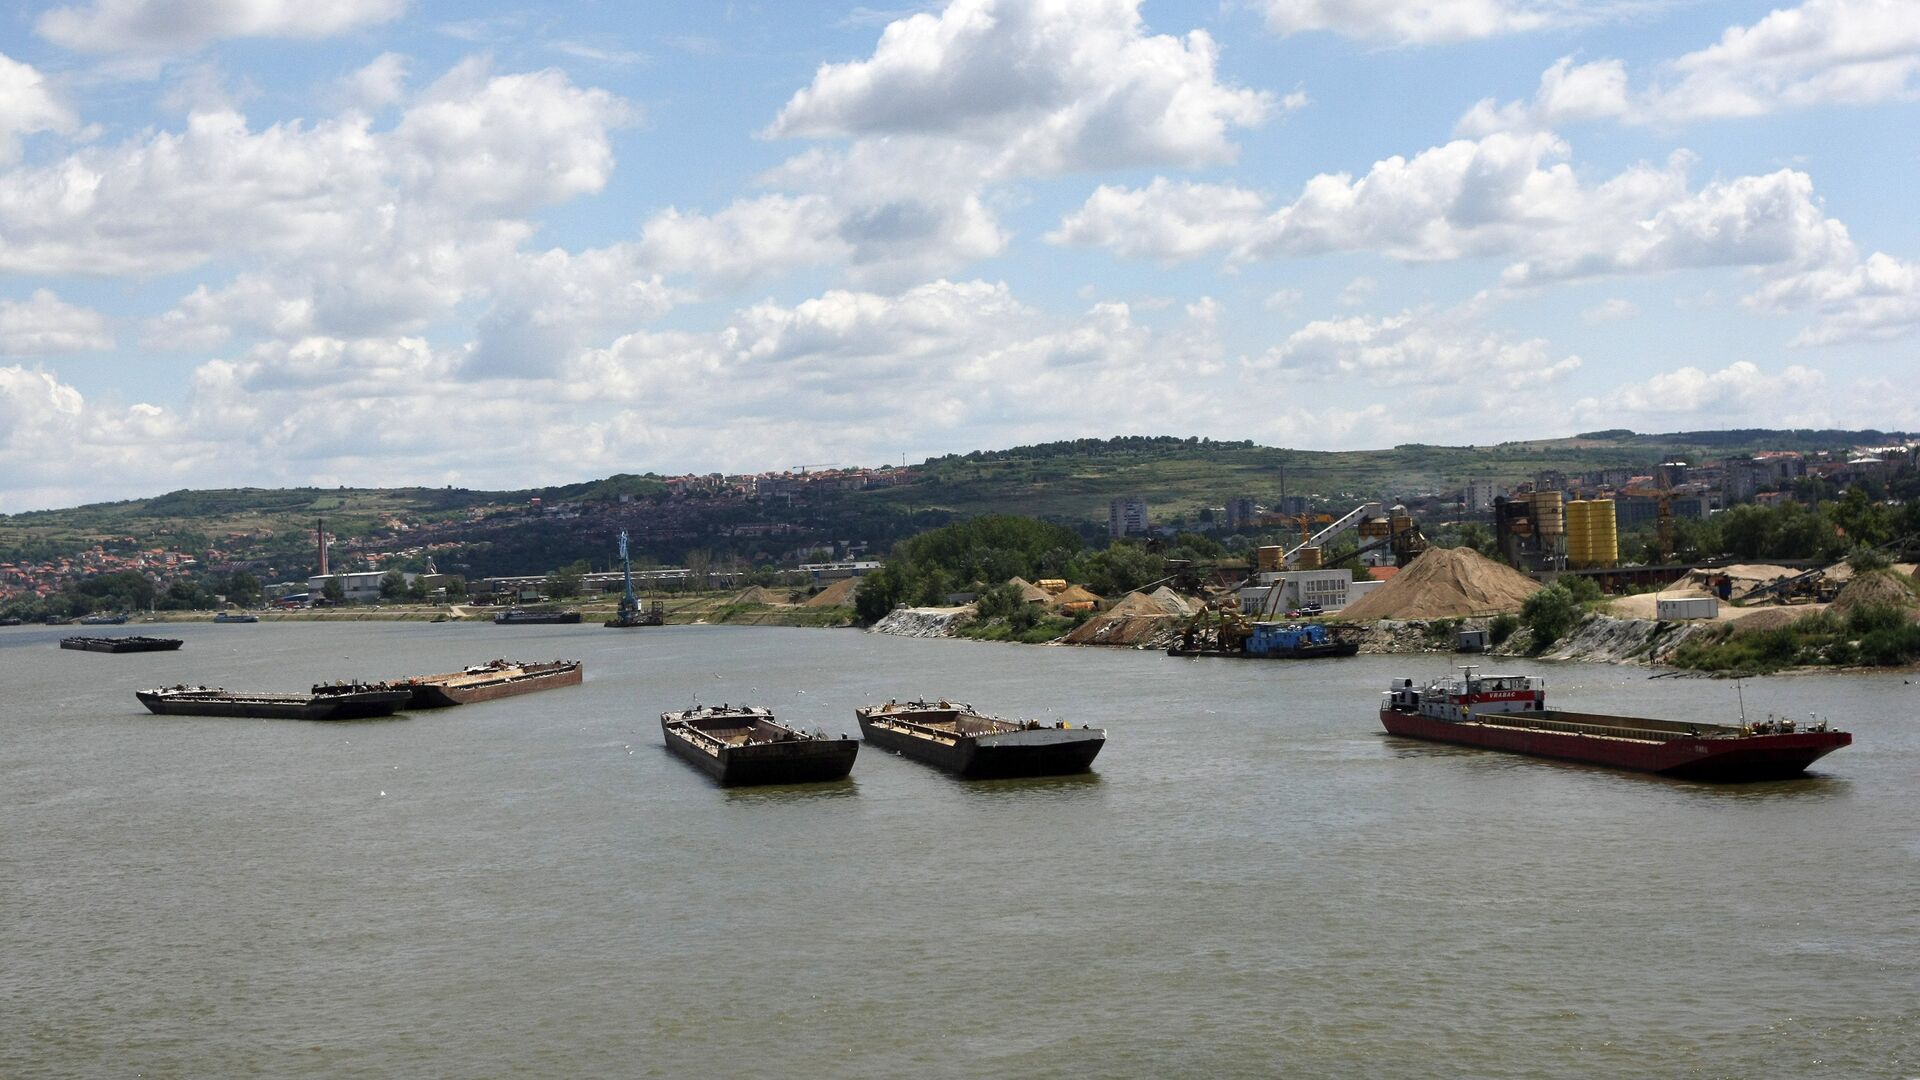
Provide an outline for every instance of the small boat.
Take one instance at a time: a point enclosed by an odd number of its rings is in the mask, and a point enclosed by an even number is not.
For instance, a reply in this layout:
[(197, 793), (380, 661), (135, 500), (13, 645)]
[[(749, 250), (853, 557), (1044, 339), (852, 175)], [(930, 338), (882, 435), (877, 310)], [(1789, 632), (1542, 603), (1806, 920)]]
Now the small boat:
[(125, 624), (129, 617), (125, 614), (91, 614), (78, 619), (78, 625), (118, 625)]
[(634, 628), (658, 626), (664, 625), (664, 604), (656, 600), (643, 607), (637, 602), (631, 605), (623, 602), (614, 618), (604, 621), (603, 626), (607, 628)]
[(886, 704), (855, 709), (865, 741), (953, 772), (965, 778), (998, 778), (1068, 774), (1087, 771), (1107, 739), (1104, 728), (1074, 727), (1062, 721), (1049, 725), (1033, 720), (1008, 720), (982, 715), (965, 703), (916, 701), (904, 703), (890, 701)]
[(575, 660), (558, 660), (550, 662), (526, 663), (498, 659), (484, 664), (470, 666), (459, 672), (409, 678), (395, 683), (411, 689), (410, 708), (438, 708), (485, 701), (559, 687), (580, 685), (583, 677), (582, 662)]
[(1638, 718), (1546, 709), (1543, 680), (1521, 676), (1477, 675), (1467, 666), (1462, 675), (1434, 680), (1417, 689), (1411, 679), (1395, 680), (1383, 696), (1379, 720), (1392, 735), (1594, 764), (1688, 779), (1729, 782), (1781, 779), (1799, 776), (1814, 761), (1851, 743), (1851, 734), (1831, 729), (1825, 721), (1798, 725), (1792, 719), (1732, 724)]
[(17, 627), (23, 625), (23, 620), (16, 617), (7, 617), (5, 618), (0, 618), (0, 627)]
[(818, 732), (809, 734), (776, 720), (767, 708), (722, 705), (661, 714), (661, 722), (666, 746), (725, 786), (804, 783), (844, 779), (850, 772), (860, 745), (858, 740), (843, 736), (836, 738)]
[(111, 637), (72, 636), (61, 639), (60, 647), (64, 649), (108, 653), (122, 653), (178, 650), (184, 642), (180, 639), (134, 635)]
[(326, 721), (371, 718), (389, 716), (411, 699), (412, 689), (381, 683), (356, 683), (316, 684), (307, 694), (230, 692), (216, 687), (177, 685), (173, 687), (138, 691), (135, 696), (153, 713), (167, 715), (194, 715)]
[(235, 623), (256, 623), (260, 620), (257, 615), (249, 613), (239, 613), (221, 612), (214, 615), (212, 621), (220, 624)]
[(496, 625), (575, 624), (582, 623), (582, 615), (576, 610), (553, 611), (513, 608), (507, 611), (495, 614), (493, 621)]

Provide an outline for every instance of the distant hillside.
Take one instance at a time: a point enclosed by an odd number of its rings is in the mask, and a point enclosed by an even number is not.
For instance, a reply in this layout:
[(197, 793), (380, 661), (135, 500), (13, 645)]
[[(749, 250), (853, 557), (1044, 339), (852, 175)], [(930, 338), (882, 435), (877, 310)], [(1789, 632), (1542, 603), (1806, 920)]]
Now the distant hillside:
[[(1878, 431), (1747, 430), (1648, 434), (1619, 430), (1477, 447), (1409, 444), (1376, 451), (1305, 451), (1195, 438), (1139, 436), (1076, 440), (934, 458), (905, 471), (913, 481), (862, 491), (821, 484), (779, 499), (749, 499), (743, 488), (673, 495), (659, 476), (623, 474), (575, 485), (508, 491), (412, 487), (183, 490), (143, 499), (0, 517), (0, 562), (68, 557), (97, 544), (112, 552), (160, 547), (190, 553), (218, 552), (221, 559), (271, 561), (275, 573), (296, 577), (311, 563), (313, 520), (323, 515), (344, 551), (400, 551), (425, 540), (459, 549), (443, 559), (473, 573), (521, 573), (578, 558), (607, 559), (613, 531), (630, 529), (643, 556), (674, 562), (696, 551), (751, 559), (835, 540), (865, 540), (881, 551), (896, 539), (955, 518), (994, 511), (1041, 517), (1095, 531), (1104, 521), (1108, 499), (1134, 493), (1149, 501), (1155, 521), (1197, 517), (1198, 509), (1244, 495), (1269, 504), (1281, 493), (1315, 496), (1323, 505), (1346, 506), (1367, 499), (1405, 499), (1457, 490), (1474, 477), (1512, 484), (1548, 469), (1571, 474), (1605, 468), (1645, 468), (1670, 455), (1699, 460), (1768, 449), (1812, 451), (1895, 442), (1905, 435)], [(539, 516), (526, 510), (532, 497), (580, 507), (580, 516)]]

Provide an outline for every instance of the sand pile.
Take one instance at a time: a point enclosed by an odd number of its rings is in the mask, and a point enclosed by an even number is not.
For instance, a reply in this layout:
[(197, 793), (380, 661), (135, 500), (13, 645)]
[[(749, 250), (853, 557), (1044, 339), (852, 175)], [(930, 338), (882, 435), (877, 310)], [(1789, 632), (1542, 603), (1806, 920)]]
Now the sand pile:
[(1831, 605), (1836, 612), (1847, 613), (1864, 606), (1892, 606), (1912, 612), (1920, 612), (1920, 598), (1904, 579), (1890, 571), (1878, 570), (1858, 575), (1841, 589)]
[(1192, 603), (1163, 584), (1148, 596), (1170, 614), (1185, 616), (1193, 614), (1196, 609)]
[(1526, 575), (1465, 548), (1434, 548), (1421, 555), (1390, 580), (1337, 614), (1343, 619), (1357, 621), (1388, 619), (1454, 618), (1497, 613), (1517, 613), (1527, 598), (1543, 586)]
[(729, 600), (730, 605), (756, 605), (789, 606), (786, 597), (761, 586), (753, 586), (738, 593)]
[(859, 581), (855, 576), (836, 581), (805, 601), (803, 607), (830, 607), (849, 606), (853, 604)]
[(1016, 575), (1006, 583), (1019, 589), (1021, 601), (1029, 603), (1048, 603), (1052, 601), (1052, 594)]
[(1735, 564), (1724, 567), (1699, 569), (1688, 572), (1667, 585), (1660, 591), (1679, 593), (1686, 592), (1713, 593), (1715, 579), (1723, 576), (1729, 578), (1733, 597), (1738, 598), (1755, 588), (1774, 581), (1800, 574), (1803, 570), (1770, 564)]
[(1131, 592), (1109, 609), (1076, 628), (1063, 639), (1068, 644), (1130, 646), (1139, 644), (1170, 624), (1177, 616), (1160, 601), (1147, 594)]
[(1057, 594), (1050, 595), (1050, 603), (1057, 608), (1063, 608), (1069, 605), (1080, 604), (1098, 605), (1101, 601), (1100, 597), (1083, 587), (1076, 584), (1068, 587)]

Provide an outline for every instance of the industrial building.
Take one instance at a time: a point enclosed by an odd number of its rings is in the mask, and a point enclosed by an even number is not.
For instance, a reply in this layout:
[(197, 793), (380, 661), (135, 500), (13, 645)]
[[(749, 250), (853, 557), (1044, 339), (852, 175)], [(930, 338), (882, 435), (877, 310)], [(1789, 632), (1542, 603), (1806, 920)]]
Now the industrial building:
[[(318, 574), (308, 578), (309, 596), (321, 596), (329, 579), (338, 580), (342, 589), (342, 599), (348, 602), (368, 602), (382, 600), (381, 583), (389, 571), (375, 571)], [(411, 585), (419, 575), (411, 572), (401, 572), (407, 584)]]
[(1240, 610), (1265, 615), (1283, 615), (1287, 612), (1317, 605), (1323, 611), (1331, 613), (1342, 609), (1384, 583), (1377, 580), (1356, 581), (1348, 569), (1316, 569), (1255, 573), (1251, 583), (1240, 590)]

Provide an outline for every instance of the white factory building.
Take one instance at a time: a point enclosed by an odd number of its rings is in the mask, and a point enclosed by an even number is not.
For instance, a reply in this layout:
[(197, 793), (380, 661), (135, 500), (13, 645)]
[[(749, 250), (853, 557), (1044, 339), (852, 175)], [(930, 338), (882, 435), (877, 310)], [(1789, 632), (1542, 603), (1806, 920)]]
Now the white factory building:
[[(364, 571), (312, 576), (308, 579), (309, 595), (316, 599), (323, 596), (326, 583), (331, 579), (339, 579), (343, 592), (343, 599), (348, 602), (361, 602), (381, 600), (381, 581), (389, 571)], [(407, 584), (411, 585), (418, 575), (411, 572), (402, 572)]]
[(1323, 611), (1330, 613), (1344, 608), (1384, 583), (1376, 580), (1354, 581), (1351, 571), (1344, 569), (1317, 569), (1258, 573), (1253, 582), (1239, 592), (1242, 612), (1284, 616), (1286, 612), (1317, 603)]

